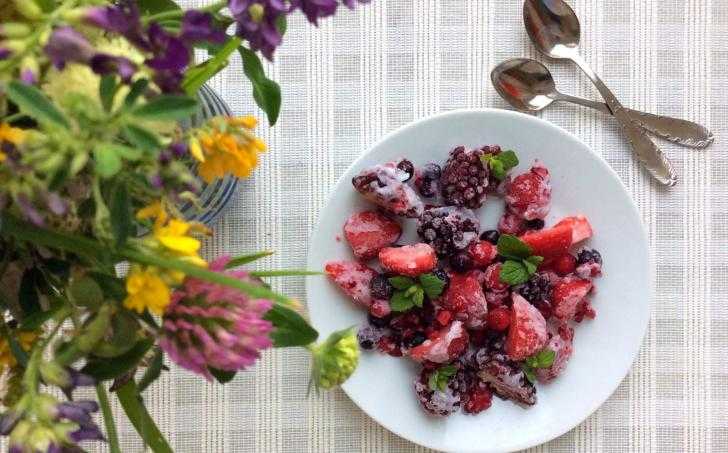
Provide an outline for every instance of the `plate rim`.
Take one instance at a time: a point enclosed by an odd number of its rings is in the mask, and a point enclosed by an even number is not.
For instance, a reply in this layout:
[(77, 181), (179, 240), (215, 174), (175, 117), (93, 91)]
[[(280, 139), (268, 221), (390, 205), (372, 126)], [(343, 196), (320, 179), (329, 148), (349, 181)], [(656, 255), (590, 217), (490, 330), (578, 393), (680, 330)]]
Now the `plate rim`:
[[(640, 242), (644, 244), (647, 252), (647, 291), (649, 296), (647, 302), (647, 314), (639, 336), (639, 340), (631, 353), (630, 364), (615, 383), (610, 386), (609, 391), (603, 399), (597, 399), (587, 410), (583, 418), (545, 435), (537, 436), (529, 441), (518, 442), (508, 447), (512, 451), (521, 450), (544, 444), (567, 433), (585, 421), (611, 397), (633, 368), (644, 343), (652, 314), (652, 308), (655, 296), (654, 285), (654, 263), (647, 230), (640, 212), (632, 196), (624, 183), (617, 173), (606, 160), (582, 139), (564, 128), (540, 117), (508, 109), (485, 107), (481, 108), (462, 108), (440, 112), (411, 121), (385, 134), (378, 140), (372, 143), (351, 162), (328, 190), (324, 203), (316, 214), (316, 222), (308, 238), (306, 257), (307, 268), (313, 268), (312, 262), (311, 246), (321, 227), (320, 215), (328, 206), (337, 194), (336, 188), (344, 182), (350, 170), (359, 165), (374, 150), (392, 138), (424, 123), (452, 116), (475, 114), (492, 114), (523, 119), (552, 129), (573, 139), (589, 151), (618, 185), (630, 201), (629, 210), (639, 220)], [(363, 408), (358, 398), (352, 396), (344, 383), (341, 388), (348, 398), (355, 404), (357, 408), (382, 427), (401, 438), (420, 446), (440, 451), (438, 446), (421, 442), (385, 425), (380, 419)], [(499, 452), (503, 449), (484, 448), (468, 449), (457, 448), (463, 452)], [(305, 282), (306, 300), (308, 305), (310, 284), (314, 279), (323, 277), (307, 276)]]

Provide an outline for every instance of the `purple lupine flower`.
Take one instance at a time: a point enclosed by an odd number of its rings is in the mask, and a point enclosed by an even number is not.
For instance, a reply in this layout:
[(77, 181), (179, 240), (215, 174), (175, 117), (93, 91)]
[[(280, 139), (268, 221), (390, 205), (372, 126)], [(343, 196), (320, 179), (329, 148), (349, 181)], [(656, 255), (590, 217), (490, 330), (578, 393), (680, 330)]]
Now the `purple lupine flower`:
[(0, 60), (2, 60), (6, 59), (12, 54), (11, 50), (3, 47), (0, 47)]
[(150, 175), (147, 179), (151, 186), (157, 189), (160, 189), (164, 187), (164, 183), (163, 179), (160, 174), (156, 173), (152, 175)]
[(55, 28), (43, 50), (56, 68), (62, 69), (68, 61), (73, 62), (87, 63), (93, 56), (95, 52), (93, 47), (89, 41), (79, 32), (69, 26)]
[(23, 68), (20, 72), (20, 81), (27, 85), (34, 85), (37, 83), (38, 79), (36, 72), (30, 68)]
[[(181, 366), (212, 380), (208, 367), (229, 371), (237, 371), (252, 365), (259, 358), (261, 350), (273, 346), (269, 336), (273, 327), (271, 323), (261, 317), (272, 307), (272, 301), (261, 299), (252, 299), (238, 290), (225, 286), (193, 278), (187, 278), (182, 288), (175, 291), (163, 317), (162, 336), (160, 346), (174, 362)], [(211, 263), (208, 269), (252, 283), (260, 283), (244, 271), (224, 271), (229, 257), (222, 257)]]
[(91, 7), (87, 9), (84, 17), (85, 22), (91, 25), (123, 36), (129, 41), (138, 47), (148, 51), (148, 45), (146, 40), (139, 10), (134, 1), (128, 0), (122, 0), (111, 6), (101, 6)]
[(49, 209), (52, 213), (60, 216), (61, 215), (65, 214), (68, 208), (68, 203), (64, 200), (61, 197), (57, 192), (49, 192), (46, 196), (46, 204)]
[(98, 427), (94, 424), (90, 424), (88, 425), (83, 425), (78, 429), (70, 433), (69, 437), (72, 441), (76, 443), (87, 440), (106, 440), (103, 434)]
[(119, 74), (120, 78), (126, 83), (130, 82), (137, 69), (136, 65), (130, 60), (124, 57), (108, 55), (109, 54), (100, 53), (93, 56), (90, 61), (90, 66), (94, 72), (101, 75), (112, 74)]
[(43, 216), (35, 207), (29, 198), (26, 194), (21, 193), (16, 197), (16, 201), (21, 211), (25, 218), (35, 225), (41, 227), (45, 225), (45, 220)]
[(182, 142), (178, 142), (170, 144), (169, 148), (173, 156), (177, 158), (181, 158), (187, 155), (188, 151), (188, 147), (186, 143)]
[(267, 59), (272, 60), (274, 51), (282, 41), (282, 37), (276, 25), (277, 20), (281, 17), (286, 15), (291, 10), (283, 0), (229, 0), (228, 6), (237, 23), (236, 34), (248, 41), (253, 51), (260, 50)]
[(17, 424), (20, 419), (22, 414), (19, 412), (11, 410), (7, 410), (0, 418), (0, 435), (7, 436)]
[(56, 405), (57, 417), (61, 418), (65, 418), (81, 425), (87, 424), (92, 421), (90, 413), (98, 411), (98, 405), (95, 401), (89, 400), (80, 400), (78, 401), (74, 401), (62, 402)]
[(195, 10), (187, 10), (182, 21), (180, 39), (186, 42), (194, 42), (205, 41), (218, 44), (222, 43), (227, 39), (227, 35), (221, 30), (216, 27), (213, 20), (213, 16), (209, 13), (202, 12)]
[(293, 8), (300, 8), (309, 22), (317, 26), (318, 26), (318, 19), (328, 17), (335, 14), (338, 6), (337, 0), (293, 0), (291, 4)]

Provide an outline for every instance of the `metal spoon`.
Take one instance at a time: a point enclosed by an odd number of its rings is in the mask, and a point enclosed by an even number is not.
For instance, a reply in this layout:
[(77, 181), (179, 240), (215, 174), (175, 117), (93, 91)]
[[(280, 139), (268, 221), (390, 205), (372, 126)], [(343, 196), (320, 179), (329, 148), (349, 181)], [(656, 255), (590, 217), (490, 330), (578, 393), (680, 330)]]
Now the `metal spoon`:
[[(606, 104), (561, 93), (557, 91), (553, 77), (547, 67), (536, 60), (524, 58), (515, 58), (503, 62), (491, 71), (491, 80), (496, 90), (500, 96), (516, 109), (524, 111), (539, 111), (547, 107), (555, 101), (568, 102), (595, 109), (611, 115), (611, 111)], [(710, 145), (714, 139), (713, 134), (704, 127), (694, 122), (666, 116), (661, 116), (629, 109), (625, 109), (630, 118), (644, 129), (658, 136), (685, 146), (700, 148), (704, 148)]]
[(525, 26), (531, 39), (540, 51), (551, 58), (572, 60), (590, 78), (606, 102), (607, 106), (620, 124), (623, 132), (631, 144), (637, 157), (655, 179), (668, 186), (674, 186), (677, 182), (677, 176), (670, 162), (660, 149), (630, 117), (614, 95), (582, 58), (579, 52), (580, 26), (578, 18), (572, 9), (562, 0), (525, 0), (523, 12)]

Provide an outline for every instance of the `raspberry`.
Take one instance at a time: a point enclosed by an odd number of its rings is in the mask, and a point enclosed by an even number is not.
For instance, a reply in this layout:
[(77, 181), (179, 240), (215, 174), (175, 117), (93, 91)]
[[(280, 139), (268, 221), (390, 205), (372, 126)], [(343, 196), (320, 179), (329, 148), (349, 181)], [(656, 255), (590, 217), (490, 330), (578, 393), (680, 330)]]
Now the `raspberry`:
[(481, 382), (475, 382), (462, 397), (464, 401), (463, 408), (463, 412), (470, 414), (476, 414), (488, 409), (492, 403), (492, 393), (485, 383)]
[(507, 308), (499, 307), (492, 310), (488, 313), (487, 320), (487, 326), (491, 329), (497, 331), (504, 331), (509, 328), (511, 315), (510, 311)]
[(551, 190), (549, 179), (549, 172), (542, 164), (537, 161), (531, 169), (527, 172), (517, 176), (507, 184), (505, 198), (507, 211), (516, 215), (525, 220), (544, 219), (548, 213), (550, 206)]
[(452, 315), (450, 311), (446, 310), (441, 310), (436, 316), (437, 320), (440, 325), (444, 326), (448, 325), (451, 319), (452, 319)]
[(373, 298), (383, 300), (388, 300), (392, 297), (394, 290), (387, 277), (383, 275), (379, 274), (373, 278), (370, 282), (370, 293)]
[(439, 255), (448, 255), (467, 248), (477, 238), (479, 227), (479, 220), (471, 210), (464, 208), (446, 207), (427, 208), (419, 219), (417, 232), (424, 242), (431, 244)]
[(577, 259), (571, 254), (567, 253), (562, 255), (558, 256), (550, 263), (549, 267), (555, 271), (559, 276), (565, 276), (575, 271), (577, 263)]
[(477, 360), (480, 365), (480, 371), (477, 373), (481, 380), (490, 385), (494, 392), (503, 399), (510, 399), (516, 402), (527, 405), (534, 405), (536, 402), (536, 388), (528, 380), (519, 365), (515, 362), (509, 359), (500, 351), (489, 352), (482, 350), (486, 352)]
[(473, 261), (478, 267), (485, 268), (496, 258), (497, 254), (496, 246), (486, 241), (479, 241), (471, 244), (468, 250), (469, 254)]
[(441, 170), (440, 166), (434, 163), (428, 163), (421, 169), (414, 182), (415, 186), (421, 195), (426, 198), (434, 198), (439, 192), (440, 186)]
[(498, 241), (500, 237), (500, 233), (496, 230), (490, 230), (483, 232), (480, 236), (481, 240), (489, 242), (494, 245), (497, 245)]
[(549, 277), (542, 273), (536, 273), (525, 283), (517, 288), (516, 291), (517, 292), (532, 304), (542, 301), (547, 301), (551, 299), (551, 283)]
[(443, 170), (441, 180), (441, 190), (446, 204), (452, 206), (462, 206), (474, 209), (481, 207), (485, 199), (488, 185), (488, 171), (479, 158), (484, 154), (482, 150), (468, 150), (463, 146), (458, 146), (450, 152), (450, 156)]

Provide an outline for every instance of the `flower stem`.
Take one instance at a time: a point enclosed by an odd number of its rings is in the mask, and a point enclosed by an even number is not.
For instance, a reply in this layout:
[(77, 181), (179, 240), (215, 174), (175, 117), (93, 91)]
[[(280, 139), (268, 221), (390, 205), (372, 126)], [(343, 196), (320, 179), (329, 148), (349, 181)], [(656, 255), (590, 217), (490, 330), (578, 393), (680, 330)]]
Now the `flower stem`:
[[(169, 10), (160, 12), (143, 18), (142, 22), (146, 25), (152, 22), (159, 22), (163, 20), (176, 19), (182, 18), (186, 11), (179, 9)], [(227, 6), (227, 0), (221, 0), (210, 5), (199, 9), (201, 11), (211, 13), (215, 13)]]
[(96, 386), (96, 391), (98, 399), (103, 415), (109, 447), (110, 453), (121, 453), (118, 436), (107, 392), (102, 383), (98, 383)]

